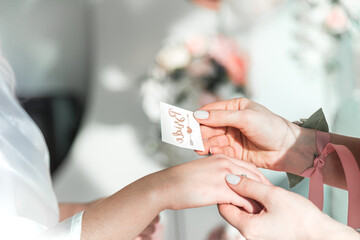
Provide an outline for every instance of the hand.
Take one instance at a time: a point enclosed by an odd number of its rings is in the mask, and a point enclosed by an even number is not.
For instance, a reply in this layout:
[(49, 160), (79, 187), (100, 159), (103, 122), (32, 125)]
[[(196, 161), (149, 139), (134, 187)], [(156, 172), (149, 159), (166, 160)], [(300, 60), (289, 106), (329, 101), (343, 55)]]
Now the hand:
[(144, 230), (139, 236), (134, 239), (135, 240), (151, 240), (155, 239), (153, 235), (155, 234), (157, 227), (158, 224), (160, 219), (160, 216), (158, 215)]
[(243, 236), (248, 240), (257, 239), (272, 239), (276, 240), (285, 239), (346, 239), (358, 239), (359, 235), (354, 230), (335, 221), (322, 212), (308, 200), (297, 194), (285, 190), (281, 188), (262, 184), (251, 179), (231, 175), (226, 178), (228, 180), (230, 188), (239, 195), (255, 200), (265, 207), (259, 214), (252, 214), (230, 204), (225, 204), (219, 205), (219, 211), (223, 218), (240, 231)]
[(229, 203), (243, 208), (250, 212), (259, 212), (262, 208), (254, 201), (241, 197), (229, 188), (224, 180), (227, 174), (245, 174), (250, 178), (269, 185), (272, 185), (253, 164), (219, 154), (219, 155), (199, 159), (157, 172), (146, 176), (134, 182), (87, 210), (83, 215), (82, 228), (82, 238), (87, 240), (94, 239), (135, 239), (149, 224), (160, 212), (166, 209), (181, 209), (198, 207), (221, 203)]
[[(299, 174), (312, 165), (313, 155), (316, 151), (315, 136), (315, 132), (310, 129), (305, 129), (298, 126), (273, 113), (261, 105), (244, 98), (239, 98), (226, 101), (218, 102), (206, 105), (193, 114), (201, 125), (201, 130), (204, 143), (205, 151), (201, 152), (197, 151), (198, 155), (215, 154), (221, 153), (247, 161), (254, 163), (258, 167), (281, 171), (285, 171)], [(297, 149), (298, 145), (301, 145), (302, 149)], [(299, 159), (305, 159), (301, 162)], [(297, 145), (295, 143), (301, 143)]]
[(245, 174), (250, 178), (269, 185), (272, 185), (253, 164), (219, 154), (219, 155), (204, 158), (196, 160), (170, 168), (154, 174), (153, 180), (157, 181), (150, 186), (159, 185), (163, 193), (161, 198), (166, 204), (165, 208), (174, 210), (204, 206), (220, 203), (230, 203), (243, 208), (250, 212), (257, 212), (262, 209), (255, 203), (239, 196), (228, 188), (224, 180), (226, 174)]

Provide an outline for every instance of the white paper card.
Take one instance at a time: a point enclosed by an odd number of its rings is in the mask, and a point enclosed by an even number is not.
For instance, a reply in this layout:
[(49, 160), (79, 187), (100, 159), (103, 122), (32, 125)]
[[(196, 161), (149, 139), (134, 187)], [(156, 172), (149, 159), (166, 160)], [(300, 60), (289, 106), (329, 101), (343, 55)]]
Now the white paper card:
[(161, 118), (161, 125), (162, 141), (179, 147), (191, 149), (204, 151), (204, 147), (201, 135), (200, 125), (193, 116), (193, 112), (160, 102)]

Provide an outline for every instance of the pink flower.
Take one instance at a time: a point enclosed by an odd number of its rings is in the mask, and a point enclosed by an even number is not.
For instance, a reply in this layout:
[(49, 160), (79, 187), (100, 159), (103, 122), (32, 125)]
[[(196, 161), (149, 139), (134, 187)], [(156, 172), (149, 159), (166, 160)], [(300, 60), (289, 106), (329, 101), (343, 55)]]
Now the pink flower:
[(209, 55), (217, 61), (221, 65), (225, 68), (228, 73), (231, 80), (234, 84), (240, 86), (246, 84), (246, 65), (244, 57), (239, 55), (240, 53), (237, 44), (234, 40), (229, 39), (222, 36), (217, 36), (219, 37), (215, 38), (211, 44), (209, 51)]
[(203, 36), (202, 36), (198, 35), (200, 36), (195, 36), (188, 39), (185, 42), (186, 47), (193, 57), (199, 57), (205, 55), (208, 45), (208, 39)]
[(339, 6), (336, 6), (331, 9), (326, 17), (324, 24), (329, 31), (334, 34), (340, 34), (345, 32), (348, 28), (348, 20), (345, 12), (344, 9)]
[(219, 9), (219, 7), (221, 0), (191, 0), (195, 3), (199, 5), (210, 9), (215, 10)]

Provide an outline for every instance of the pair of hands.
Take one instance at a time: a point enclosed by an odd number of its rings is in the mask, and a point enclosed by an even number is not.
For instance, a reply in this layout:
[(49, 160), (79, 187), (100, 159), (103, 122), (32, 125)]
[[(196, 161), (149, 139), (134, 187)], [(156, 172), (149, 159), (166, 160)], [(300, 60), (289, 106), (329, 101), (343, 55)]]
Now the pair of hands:
[[(116, 235), (120, 239), (135, 239), (143, 229), (148, 229), (147, 225), (164, 209), (183, 209), (218, 204), (220, 213), (244, 235), (249, 239), (259, 238), (264, 239), (321, 239), (320, 234), (326, 232), (335, 236), (332, 231), (340, 232), (343, 226), (333, 221), (316, 208), (311, 202), (295, 194), (273, 186), (261, 173), (256, 166), (280, 170), (286, 165), (290, 144), (296, 140), (298, 129), (294, 128), (283, 119), (273, 114), (262, 107), (247, 100), (232, 100), (236, 102), (226, 103), (222, 107), (210, 106), (209, 111), (209, 120), (204, 119), (200, 122), (207, 125), (202, 127), (203, 136), (209, 139), (205, 143), (206, 151), (199, 154), (207, 154), (212, 146), (212, 153), (223, 153), (181, 164), (146, 176), (132, 183), (111, 196), (90, 208), (83, 216), (83, 225), (82, 238), (87, 239), (114, 239)], [(219, 117), (225, 123), (212, 126), (210, 119), (216, 121)], [(138, 239), (151, 239), (152, 234), (140, 235)], [(241, 179), (239, 183), (231, 181), (244, 174), (248, 177)], [(221, 114), (221, 110), (225, 115), (216, 117), (215, 112)], [(231, 106), (233, 111), (225, 111)], [(246, 161), (227, 156), (235, 156)], [(235, 117), (240, 112), (245, 114)], [(313, 236), (304, 235), (312, 232)], [(110, 231), (103, 232), (103, 228)]]
[[(301, 128), (276, 115), (264, 107), (247, 99), (242, 98), (208, 104), (193, 114), (200, 124), (205, 150), (201, 152), (197, 151), (198, 155), (217, 154), (223, 154), (249, 162), (258, 167), (279, 171), (285, 171), (299, 174), (312, 165), (312, 160), (316, 145), (314, 131)], [(231, 204), (219, 204), (219, 213), (248, 239), (319, 239), (334, 232), (338, 234), (350, 229), (333, 220), (322, 212), (308, 200), (299, 195), (271, 185), (261, 181), (256, 181), (250, 178), (241, 178), (240, 183), (229, 184), (230, 188), (240, 196), (254, 200), (262, 205), (263, 209), (259, 212), (252, 212)], [(309, 146), (299, 150), (296, 141), (301, 141)]]

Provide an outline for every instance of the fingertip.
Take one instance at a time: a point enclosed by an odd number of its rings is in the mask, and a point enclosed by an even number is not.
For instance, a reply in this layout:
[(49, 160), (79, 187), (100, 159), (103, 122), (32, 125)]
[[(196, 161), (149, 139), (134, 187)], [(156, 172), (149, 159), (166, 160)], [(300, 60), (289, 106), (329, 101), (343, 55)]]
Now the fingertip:
[(240, 182), (241, 178), (242, 177), (235, 175), (231, 174), (227, 174), (225, 178), (228, 184), (229, 183), (231, 185), (236, 185)]
[(208, 155), (208, 153), (209, 152), (205, 151), (196, 150), (195, 152), (200, 156)]
[(219, 154), (223, 153), (220, 147), (212, 146), (209, 150), (211, 154), (216, 155), (214, 154)]
[(210, 114), (209, 111), (202, 110), (198, 110), (193, 113), (194, 118), (201, 121), (201, 120), (205, 120), (209, 118)]

